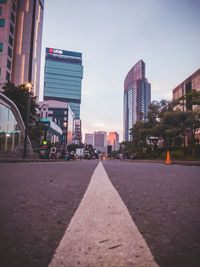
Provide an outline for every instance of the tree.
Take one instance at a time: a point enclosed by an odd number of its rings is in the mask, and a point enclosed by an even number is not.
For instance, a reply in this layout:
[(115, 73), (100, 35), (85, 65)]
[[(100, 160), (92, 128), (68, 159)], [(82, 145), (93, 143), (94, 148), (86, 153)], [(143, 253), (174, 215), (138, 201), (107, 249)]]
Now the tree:
[(200, 92), (195, 90), (194, 88), (193, 90), (192, 90), (181, 97), (177, 100), (177, 104), (182, 105), (186, 107), (186, 110), (192, 110), (193, 108), (193, 106), (197, 106), (199, 109), (200, 103)]
[[(26, 109), (27, 105), (28, 91), (24, 84), (17, 86), (16, 86), (12, 83), (8, 82), (3, 85), (4, 92), (2, 93), (4, 94), (15, 103), (19, 110), (23, 120), (25, 123), (26, 117)], [(37, 122), (39, 118), (39, 114), (37, 112), (39, 106), (36, 103), (36, 97), (33, 96), (33, 92), (30, 92), (31, 97), (30, 98), (30, 115), (29, 122), (32, 123)]]
[[(149, 106), (149, 111), (147, 117), (148, 121), (146, 122), (139, 120), (135, 124), (131, 130), (132, 140), (132, 145), (129, 145), (129, 151), (131, 149), (137, 152), (140, 157), (146, 156), (154, 154), (155, 155), (158, 150), (156, 141), (154, 142), (150, 140), (163, 140), (163, 146), (165, 151), (172, 149), (182, 149), (182, 144), (184, 144), (184, 148), (186, 148), (186, 138), (188, 141), (188, 146), (194, 157), (196, 144), (197, 142), (196, 137), (196, 133), (200, 126), (200, 112), (199, 108), (200, 100), (200, 92), (193, 90), (179, 99), (171, 101), (164, 100), (158, 101), (153, 101)], [(187, 110), (182, 112), (179, 108), (183, 103), (183, 99), (187, 106)], [(190, 110), (192, 106), (193, 110)], [(186, 149), (184, 149), (185, 154)]]
[[(27, 109), (26, 111), (27, 105), (28, 91), (24, 84), (17, 86), (16, 86), (12, 83), (8, 82), (3, 85), (4, 92), (2, 93), (4, 94), (15, 103), (19, 110), (21, 115), (24, 122), (25, 124)], [(34, 97), (32, 92), (30, 92), (30, 115), (29, 120), (30, 124), (29, 129), (29, 137), (34, 146), (38, 146), (40, 144), (40, 140), (43, 133), (45, 129), (45, 126), (40, 123), (40, 119), (38, 111), (38, 107), (39, 107), (36, 103), (36, 97)]]

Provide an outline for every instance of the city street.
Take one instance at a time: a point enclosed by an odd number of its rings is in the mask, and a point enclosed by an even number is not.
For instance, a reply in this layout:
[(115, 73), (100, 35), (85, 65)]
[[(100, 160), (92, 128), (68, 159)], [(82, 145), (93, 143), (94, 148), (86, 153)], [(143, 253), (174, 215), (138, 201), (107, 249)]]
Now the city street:
[(39, 267), (73, 266), (127, 266), (196, 267), (200, 266), (200, 186), (199, 167), (189, 166), (169, 165), (153, 163), (140, 163), (115, 160), (105, 160), (99, 163), (99, 160), (78, 160), (67, 162), (9, 163), (0, 164), (1, 173), (0, 178), (0, 266), (5, 267), (9, 266), (16, 267), (31, 266)]

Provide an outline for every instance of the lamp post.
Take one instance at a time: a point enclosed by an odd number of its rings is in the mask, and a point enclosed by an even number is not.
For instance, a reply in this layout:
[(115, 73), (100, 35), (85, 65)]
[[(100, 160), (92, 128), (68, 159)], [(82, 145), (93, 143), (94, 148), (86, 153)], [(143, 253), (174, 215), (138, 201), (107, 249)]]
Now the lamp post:
[(25, 130), (24, 145), (23, 156), (21, 157), (26, 158), (27, 158), (27, 144), (28, 136), (29, 124), (30, 108), (30, 93), (33, 85), (29, 82), (28, 81), (25, 85), (25, 86), (28, 90), (27, 99), (26, 116), (25, 126)]

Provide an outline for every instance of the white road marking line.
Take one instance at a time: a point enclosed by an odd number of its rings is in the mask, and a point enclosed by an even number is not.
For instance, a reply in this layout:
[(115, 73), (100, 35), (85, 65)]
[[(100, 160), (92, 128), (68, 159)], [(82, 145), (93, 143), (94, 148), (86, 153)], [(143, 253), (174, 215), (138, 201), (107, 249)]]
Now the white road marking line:
[(100, 162), (94, 172), (87, 190), (64, 235), (48, 267), (59, 267), (63, 266), (72, 267), (78, 266), (89, 267), (96, 267), (100, 266), (105, 267), (127, 267), (131, 266), (144, 267), (158, 267), (154, 260), (152, 255), (145, 241), (133, 221), (125, 205), (117, 192), (112, 185), (101, 162)]

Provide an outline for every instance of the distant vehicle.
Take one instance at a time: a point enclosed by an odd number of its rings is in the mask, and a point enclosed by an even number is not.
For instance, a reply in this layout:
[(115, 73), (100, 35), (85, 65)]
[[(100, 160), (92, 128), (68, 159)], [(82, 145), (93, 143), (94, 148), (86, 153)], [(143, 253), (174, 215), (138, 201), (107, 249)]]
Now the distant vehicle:
[(76, 148), (77, 159), (82, 159), (84, 154), (84, 149), (82, 148)]
[(84, 159), (88, 159), (89, 160), (91, 158), (89, 150), (85, 150), (84, 153)]

